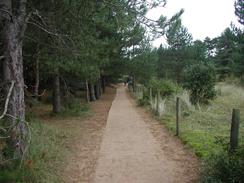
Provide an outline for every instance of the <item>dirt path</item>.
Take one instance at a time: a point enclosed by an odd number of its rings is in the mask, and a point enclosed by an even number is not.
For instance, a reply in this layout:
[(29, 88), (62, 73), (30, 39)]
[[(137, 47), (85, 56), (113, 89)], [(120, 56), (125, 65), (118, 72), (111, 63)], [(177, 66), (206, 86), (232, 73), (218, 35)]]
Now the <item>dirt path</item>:
[[(68, 143), (68, 147), (71, 151), (71, 155), (67, 160), (65, 168), (62, 172), (61, 176), (64, 183), (90, 183), (94, 175), (97, 161), (99, 153), (100, 147), (102, 141), (103, 131), (106, 126), (107, 117), (115, 95), (115, 88), (108, 87), (105, 94), (103, 94), (101, 98), (95, 102), (91, 103), (92, 116), (91, 116), (84, 120), (85, 119), (74, 118), (74, 120), (69, 120), (72, 129), (76, 127), (75, 137), (70, 139)], [(64, 128), (70, 128), (65, 124)]]
[(52, 167), (59, 178), (59, 183), (91, 183), (94, 176), (101, 143), (102, 142), (103, 132), (106, 127), (107, 120), (109, 111), (115, 96), (116, 90), (117, 89), (113, 86), (106, 88), (106, 92), (102, 95), (100, 99), (94, 102), (91, 102), (89, 105), (90, 110), (87, 114), (79, 116), (63, 116), (50, 115), (52, 110), (52, 106), (48, 104), (44, 104), (36, 106), (32, 110), (36, 117), (38, 119), (47, 125), (56, 129), (61, 129), (65, 131), (65, 135), (60, 137), (63, 138), (58, 140), (59, 146), (55, 151), (64, 151), (66, 154), (60, 153), (63, 155), (51, 159), (51, 163), (54, 164)]
[[(197, 174), (197, 161), (192, 154), (188, 153), (184, 146), (171, 136), (165, 131), (161, 131), (163, 135), (157, 135), (157, 130), (154, 129), (153, 125), (149, 125), (147, 119), (150, 119), (144, 114), (140, 114), (127, 95), (125, 88), (121, 87), (116, 90), (118, 91), (109, 113), (106, 129), (104, 133), (95, 175), (93, 182), (96, 183), (165, 183), (178, 182), (182, 183), (189, 182), (196, 182)], [(166, 146), (159, 142), (162, 136), (165, 138)]]

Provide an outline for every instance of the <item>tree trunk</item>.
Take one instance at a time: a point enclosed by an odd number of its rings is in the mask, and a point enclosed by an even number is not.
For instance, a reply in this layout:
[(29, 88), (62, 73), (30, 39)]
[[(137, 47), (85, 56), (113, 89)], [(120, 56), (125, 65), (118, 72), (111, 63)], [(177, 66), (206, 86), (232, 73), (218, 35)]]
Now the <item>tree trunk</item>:
[(35, 78), (34, 93), (35, 98), (37, 101), (39, 94), (39, 87), (40, 79), (39, 64), (39, 53), (37, 53), (37, 56), (35, 66)]
[(85, 83), (86, 85), (86, 100), (89, 104), (90, 100), (90, 96), (89, 87), (87, 79)]
[(99, 82), (98, 80), (95, 86), (95, 95), (96, 99), (99, 99), (100, 97), (99, 86)]
[(98, 83), (99, 81), (99, 91), (101, 97), (103, 91), (102, 90), (102, 78), (100, 76)]
[(102, 81), (101, 86), (102, 84), (102, 89), (103, 93), (105, 93), (106, 85), (106, 80), (104, 75), (102, 75), (101, 78)]
[(135, 92), (136, 86), (136, 79), (134, 74), (133, 77), (133, 82), (132, 80), (133, 84), (132, 82), (133, 86), (132, 85), (133, 88), (133, 92)]
[(4, 59), (3, 62), (3, 80), (5, 81), (9, 81), (10, 77), (10, 72), (9, 67), (8, 63), (9, 65), (8, 59)]
[(53, 96), (53, 112), (56, 113), (60, 113), (61, 111), (61, 99), (60, 84), (60, 78), (58, 74), (57, 73), (54, 77), (54, 81)]
[(16, 124), (12, 132), (12, 144), (15, 150), (15, 158), (19, 158), (23, 156), (26, 152), (26, 143), (27, 131), (25, 121), (25, 113), (24, 90), (23, 62), (22, 50), (23, 46), (23, 38), (26, 28), (26, 0), (20, 0), (17, 7), (13, 12), (12, 9), (13, 5), (11, 0), (1, 0), (1, 9), (4, 9), (6, 11), (0, 11), (0, 17), (4, 18), (3, 36), (4, 54), (5, 58), (4, 65), (4, 78), (5, 82), (15, 81), (13, 90), (10, 98), (8, 110), (7, 112), (9, 117), (8, 119), (12, 124)]
[(89, 84), (90, 93), (90, 97), (91, 101), (95, 101), (96, 99), (95, 95), (95, 91), (94, 84)]

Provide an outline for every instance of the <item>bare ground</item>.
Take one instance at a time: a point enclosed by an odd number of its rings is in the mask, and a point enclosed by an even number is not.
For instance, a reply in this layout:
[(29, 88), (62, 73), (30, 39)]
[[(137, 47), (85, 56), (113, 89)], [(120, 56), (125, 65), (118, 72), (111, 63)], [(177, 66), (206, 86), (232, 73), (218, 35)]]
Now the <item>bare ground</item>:
[(70, 147), (72, 151), (72, 156), (68, 159), (66, 167), (62, 173), (63, 181), (66, 183), (89, 183), (94, 175), (95, 169), (96, 164), (100, 148), (103, 132), (104, 127), (105, 129), (108, 114), (115, 94), (115, 88), (107, 88), (106, 93), (97, 101), (91, 104), (93, 115), (85, 120), (82, 120), (82, 123), (76, 127), (79, 132), (75, 138), (71, 139), (70, 143)]
[(68, 133), (64, 141), (66, 154), (61, 161), (63, 166), (57, 168), (58, 174), (61, 178), (63, 183), (90, 183), (93, 176), (94, 176), (95, 168), (99, 152), (104, 128), (105, 128), (108, 114), (114, 98), (116, 89), (113, 87), (107, 87), (105, 92), (100, 99), (94, 102), (90, 103), (91, 114), (85, 117), (70, 117), (50, 116), (51, 109), (50, 105), (41, 106), (34, 109), (35, 115), (45, 123), (50, 125), (54, 125), (55, 127), (65, 129)]

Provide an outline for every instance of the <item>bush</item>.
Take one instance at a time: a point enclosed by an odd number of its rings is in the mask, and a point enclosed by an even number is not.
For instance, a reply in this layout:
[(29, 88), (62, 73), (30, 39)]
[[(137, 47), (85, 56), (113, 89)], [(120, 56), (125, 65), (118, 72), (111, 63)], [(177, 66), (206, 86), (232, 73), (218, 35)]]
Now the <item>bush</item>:
[(203, 172), (202, 182), (205, 183), (240, 183), (244, 181), (244, 155), (243, 157), (244, 151), (244, 147), (241, 147), (236, 153), (232, 154), (228, 154), (227, 151), (223, 151), (216, 154), (213, 154), (210, 158), (206, 160), (205, 165), (204, 174)]
[(137, 103), (138, 103), (139, 106), (143, 106), (151, 104), (150, 103), (150, 101), (148, 100), (150, 100), (148, 95), (146, 95), (144, 94), (142, 98), (138, 99)]
[(215, 71), (213, 66), (205, 64), (196, 64), (187, 68), (184, 73), (185, 74), (184, 83), (184, 88), (185, 88), (190, 91), (191, 101), (194, 105), (197, 104), (201, 103), (205, 104), (209, 102), (209, 100), (213, 99), (216, 95), (215, 87), (216, 77)]
[(152, 88), (153, 92), (154, 92), (153, 95), (157, 94), (156, 93), (156, 91), (160, 92), (161, 96), (164, 97), (170, 96), (174, 94), (178, 91), (179, 87), (176, 84), (169, 80), (159, 80), (154, 78), (154, 79), (151, 80), (149, 84), (149, 87)]

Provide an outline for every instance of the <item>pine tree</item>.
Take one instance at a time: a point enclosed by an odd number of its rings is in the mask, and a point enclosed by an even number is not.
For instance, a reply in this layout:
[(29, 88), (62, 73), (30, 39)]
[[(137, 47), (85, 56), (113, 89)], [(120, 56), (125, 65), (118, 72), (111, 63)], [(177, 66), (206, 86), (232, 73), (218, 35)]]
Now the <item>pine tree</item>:
[(239, 23), (243, 25), (244, 25), (244, 0), (236, 0), (235, 3), (235, 13), (238, 18)]

